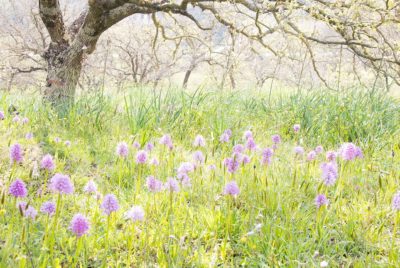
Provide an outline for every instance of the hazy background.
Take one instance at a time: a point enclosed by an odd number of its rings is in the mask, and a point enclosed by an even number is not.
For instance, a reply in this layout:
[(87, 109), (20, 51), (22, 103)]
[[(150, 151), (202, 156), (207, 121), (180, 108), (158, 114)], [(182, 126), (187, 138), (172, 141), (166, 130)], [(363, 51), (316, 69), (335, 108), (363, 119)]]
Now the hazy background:
[[(211, 31), (202, 31), (193, 27), (186, 27), (185, 20), (177, 21), (166, 15), (158, 14), (157, 18), (164, 26), (164, 33), (155, 27), (150, 15), (134, 15), (112, 27), (102, 35), (94, 53), (88, 56), (84, 63), (84, 68), (78, 85), (81, 90), (96, 90), (100, 88), (121, 90), (134, 84), (144, 85), (153, 87), (184, 86), (184, 79), (186, 75), (188, 88), (207, 87), (216, 87), (224, 89), (238, 88), (242, 89), (255, 87), (268, 90), (278, 90), (282, 88), (309, 89), (325, 87), (332, 90), (345, 89), (352, 87), (363, 87), (370, 90), (381, 89), (395, 91), (396, 86), (390, 79), (376, 73), (365, 61), (355, 56), (344, 47), (339, 45), (324, 46), (312, 44), (315, 66), (311, 62), (307, 48), (296, 38), (292, 38), (278, 31), (268, 36), (266, 44), (279, 53), (276, 55), (257, 43), (239, 35), (231, 35), (225, 27), (217, 26)], [(49, 43), (49, 38), (38, 14), (37, 1), (22, 0), (18, 1), (0, 0), (0, 44), (1, 50), (0, 73), (0, 88), (4, 90), (41, 90), (44, 84), (46, 64), (41, 56)], [(311, 34), (317, 34), (326, 38), (334, 38), (337, 34), (321, 23), (308, 20), (300, 11), (292, 16), (303, 30)], [(68, 25), (85, 8), (86, 0), (61, 1), (65, 19)], [(195, 10), (191, 10), (199, 19), (207, 23), (208, 17)], [(173, 36), (180, 36), (183, 38), (168, 40)]]

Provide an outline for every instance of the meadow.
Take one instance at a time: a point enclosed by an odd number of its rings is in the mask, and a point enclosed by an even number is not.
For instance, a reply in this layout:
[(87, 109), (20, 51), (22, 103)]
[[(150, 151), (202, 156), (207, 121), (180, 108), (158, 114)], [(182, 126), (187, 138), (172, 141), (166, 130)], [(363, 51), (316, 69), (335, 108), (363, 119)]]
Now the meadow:
[(400, 261), (399, 211), (400, 205), (400, 100), (378, 91), (347, 90), (338, 92), (314, 91), (270, 93), (253, 90), (233, 91), (209, 90), (185, 91), (177, 89), (151, 90), (144, 88), (131, 88), (123, 94), (110, 96), (92, 92), (80, 96), (70, 111), (58, 114), (37, 99), (2, 93), (0, 101), (1, 119), (0, 162), (0, 267), (313, 267), (396, 267)]

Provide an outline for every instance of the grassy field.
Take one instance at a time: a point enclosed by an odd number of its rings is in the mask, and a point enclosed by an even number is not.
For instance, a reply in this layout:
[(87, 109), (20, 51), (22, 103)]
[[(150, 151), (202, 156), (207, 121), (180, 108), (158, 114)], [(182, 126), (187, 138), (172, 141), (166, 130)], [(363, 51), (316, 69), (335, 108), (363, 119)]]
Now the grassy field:
[[(11, 95), (2, 95), (0, 108), (6, 116), (0, 123), (1, 141), (0, 267), (235, 267), (239, 266), (256, 267), (395, 267), (399, 264), (400, 236), (398, 230), (399, 213), (393, 198), (400, 189), (400, 101), (382, 94), (354, 91), (269, 94), (255, 91), (226, 92), (201, 90), (188, 92), (173, 89), (160, 91), (132, 88), (123, 95), (110, 97), (97, 94), (81, 96), (69, 113), (60, 116), (34, 98), (29, 99)], [(57, 184), (58, 173), (68, 175), (74, 188), (71, 194), (67, 179)], [(85, 221), (71, 221), (79, 212), (90, 224), (86, 233)], [(19, 177), (28, 189), (26, 194), (14, 184)], [(43, 164), (42, 157), (49, 153), (56, 164), (53, 170), (49, 159)], [(19, 118), (7, 111), (11, 103), (18, 109)], [(55, 206), (52, 211), (41, 209), (43, 203), (49, 201)], [(336, 159), (325, 159), (328, 151), (336, 152)], [(317, 195), (325, 195), (327, 201), (316, 204)], [(149, 182), (149, 175), (163, 182), (161, 189), (158, 181)], [(18, 154), (15, 144), (21, 145), (23, 160)], [(328, 164), (338, 172), (325, 172)], [(172, 144), (166, 137), (159, 139), (167, 133), (172, 137)], [(292, 128), (296, 124), (301, 125), (298, 133)], [(114, 194), (119, 204), (111, 198), (106, 194)], [(280, 134), (281, 142), (271, 137)], [(127, 143), (127, 155), (121, 142)], [(324, 151), (313, 153), (321, 145)], [(356, 152), (352, 148), (362, 150), (363, 156)], [(240, 192), (232, 184), (237, 182)]]

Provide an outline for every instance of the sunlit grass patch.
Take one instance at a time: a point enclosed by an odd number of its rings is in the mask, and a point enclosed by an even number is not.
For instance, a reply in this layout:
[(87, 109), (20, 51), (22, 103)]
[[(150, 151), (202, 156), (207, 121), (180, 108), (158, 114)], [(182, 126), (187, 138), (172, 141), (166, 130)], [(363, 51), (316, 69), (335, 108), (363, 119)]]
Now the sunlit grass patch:
[[(399, 220), (396, 194), (399, 189), (400, 164), (399, 131), (400, 114), (398, 101), (377, 93), (373, 95), (356, 91), (341, 94), (316, 92), (305, 94), (274, 95), (269, 102), (267, 94), (235, 92), (227, 94), (212, 91), (184, 92), (173, 90), (167, 92), (145, 91), (131, 91), (123, 97), (83, 96), (64, 119), (36, 101), (16, 100), (11, 96), (1, 99), (5, 118), (0, 123), (1, 172), (0, 259), (2, 266), (68, 266), (97, 267), (102, 265), (119, 267), (134, 266), (189, 267), (222, 266), (320, 266), (322, 262), (335, 266), (395, 265), (398, 261), (399, 242), (397, 233)], [(8, 106), (11, 102), (17, 107), (19, 114), (7, 112)]]

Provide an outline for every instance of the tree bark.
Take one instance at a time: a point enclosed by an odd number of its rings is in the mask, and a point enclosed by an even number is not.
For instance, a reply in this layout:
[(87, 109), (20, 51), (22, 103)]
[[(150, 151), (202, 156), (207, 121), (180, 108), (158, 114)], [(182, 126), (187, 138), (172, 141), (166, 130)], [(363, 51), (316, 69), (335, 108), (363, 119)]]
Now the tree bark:
[(46, 87), (44, 91), (44, 100), (49, 103), (54, 107), (58, 109), (63, 107), (67, 108), (73, 104), (75, 93), (82, 67), (82, 62), (83, 50), (77, 51), (72, 51), (69, 45), (65, 42), (61, 43), (51, 43), (47, 51), (44, 56), (47, 62), (48, 71), (47, 72)]

